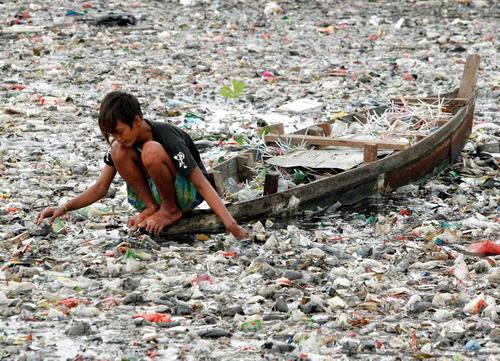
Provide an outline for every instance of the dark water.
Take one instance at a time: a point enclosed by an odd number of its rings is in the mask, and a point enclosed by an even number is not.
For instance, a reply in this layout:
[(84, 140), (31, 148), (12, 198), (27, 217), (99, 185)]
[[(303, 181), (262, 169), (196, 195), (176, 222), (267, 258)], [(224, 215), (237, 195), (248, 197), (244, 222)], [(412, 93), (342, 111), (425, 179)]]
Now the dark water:
[(371, 219), (376, 219), (377, 215), (382, 214), (387, 214), (398, 211), (401, 207), (400, 205), (405, 203), (405, 197), (385, 196), (376, 195), (367, 198), (352, 205), (346, 205), (332, 204), (320, 209), (303, 212), (298, 215), (288, 218), (272, 219), (274, 223), (274, 228), (285, 228), (289, 225), (294, 225), (302, 229), (312, 231), (320, 229), (329, 229), (339, 227), (340, 224), (351, 221), (361, 220), (370, 223)]

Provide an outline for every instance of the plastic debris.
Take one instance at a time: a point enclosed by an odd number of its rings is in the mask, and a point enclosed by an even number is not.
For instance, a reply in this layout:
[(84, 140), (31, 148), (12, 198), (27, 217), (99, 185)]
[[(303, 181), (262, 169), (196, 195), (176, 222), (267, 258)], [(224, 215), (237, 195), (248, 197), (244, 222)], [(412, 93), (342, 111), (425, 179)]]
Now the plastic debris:
[(140, 318), (150, 322), (159, 323), (161, 322), (166, 323), (172, 322), (172, 320), (170, 316), (166, 314), (158, 313), (148, 313), (146, 314), (141, 314), (133, 315), (132, 317), (133, 319)]
[(478, 243), (474, 243), (471, 245), (471, 249), (477, 254), (481, 256), (493, 256), (500, 255), (500, 245), (492, 241), (488, 240), (489, 241), (485, 241)]
[(480, 344), (478, 342), (471, 340), (469, 340), (465, 345), (465, 349), (468, 351), (475, 352), (480, 350), (481, 348)]
[[(254, 2), (190, 0), (160, 2), (127, 0), (117, 2), (0, 1), (0, 99), (0, 359), (39, 360), (44, 359), (102, 360), (182, 359), (211, 360), (300, 359), (305, 360), (415, 358), (494, 360), (500, 340), (498, 328), (500, 271), (498, 253), (499, 154), (497, 24), (492, 17), (492, 1), (403, 2), (392, 2), (390, 6), (374, 6), (373, 2), (348, 2), (260, 1)], [(199, 235), (194, 239), (152, 239), (129, 230), (125, 222), (134, 214), (127, 202), (124, 181), (116, 177), (105, 199), (86, 208), (68, 213), (51, 224), (33, 225), (35, 214), (48, 205), (62, 205), (96, 180), (107, 147), (96, 125), (99, 102), (108, 91), (121, 89), (139, 96), (146, 119), (173, 123), (189, 131), (209, 168), (244, 150), (257, 148), (270, 155), (291, 153), (302, 147), (285, 144), (263, 147), (261, 138), (281, 122), (286, 134), (307, 127), (321, 135), (315, 124), (330, 122), (332, 136), (374, 135), (393, 139), (390, 133), (437, 132), (434, 120), (451, 117), (438, 106), (389, 104), (391, 98), (447, 94), (458, 86), (464, 60), (470, 52), (481, 55), (473, 129), (454, 165), (422, 183), (408, 185), (349, 208), (339, 202), (305, 212), (295, 219), (264, 219), (252, 225), (252, 240), (240, 242), (224, 234)], [(246, 200), (262, 194), (266, 169), (249, 169), (257, 176), (247, 183), (233, 178), (224, 180), (227, 201)], [(279, 192), (316, 180), (322, 175), (308, 163), (296, 170), (279, 167)], [(345, 120), (348, 114), (380, 105), (390, 106), (384, 116), (369, 116), (366, 123)]]

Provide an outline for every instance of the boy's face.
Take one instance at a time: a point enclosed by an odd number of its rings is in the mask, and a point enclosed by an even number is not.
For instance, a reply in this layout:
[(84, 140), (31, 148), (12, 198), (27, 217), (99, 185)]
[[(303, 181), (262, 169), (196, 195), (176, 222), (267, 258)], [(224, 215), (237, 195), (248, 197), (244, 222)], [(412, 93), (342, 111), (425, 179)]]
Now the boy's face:
[(133, 121), (132, 128), (127, 124), (119, 120), (117, 123), (115, 130), (112, 134), (113, 138), (121, 145), (126, 147), (130, 147), (134, 145), (136, 141), (138, 136), (139, 126), (139, 122), (137, 118)]

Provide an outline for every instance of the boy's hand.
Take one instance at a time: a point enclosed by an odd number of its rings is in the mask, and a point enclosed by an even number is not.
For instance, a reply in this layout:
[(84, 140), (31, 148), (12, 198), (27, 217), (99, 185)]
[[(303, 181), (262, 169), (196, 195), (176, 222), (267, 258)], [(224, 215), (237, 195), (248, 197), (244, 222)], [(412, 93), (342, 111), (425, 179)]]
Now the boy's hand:
[(49, 221), (50, 224), (52, 224), (56, 218), (60, 217), (66, 213), (63, 207), (58, 207), (56, 208), (52, 207), (48, 207), (43, 210), (43, 211), (39, 213), (36, 219), (36, 224), (40, 224), (45, 218), (51, 217)]
[(231, 233), (236, 239), (240, 240), (248, 238), (250, 237), (249, 231), (235, 223), (232, 224), (226, 227), (227, 231)]

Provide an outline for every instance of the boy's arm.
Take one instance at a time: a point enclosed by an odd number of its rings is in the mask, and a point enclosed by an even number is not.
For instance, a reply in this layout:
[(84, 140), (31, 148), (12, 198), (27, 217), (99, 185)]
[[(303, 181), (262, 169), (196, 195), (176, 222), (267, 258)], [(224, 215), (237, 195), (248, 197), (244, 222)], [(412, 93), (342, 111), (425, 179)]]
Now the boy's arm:
[(67, 212), (85, 207), (97, 201), (105, 196), (117, 172), (115, 168), (108, 165), (105, 165), (97, 181), (83, 192), (70, 200), (63, 206), (57, 207), (48, 207), (38, 214), (36, 221), (38, 225), (44, 218), (51, 217), (50, 222), (51, 223), (58, 217), (62, 216)]
[(220, 197), (201, 171), (199, 167), (197, 167), (190, 173), (189, 178), (211, 208), (214, 212), (222, 221), (226, 229), (238, 239), (248, 237), (248, 231), (238, 225), (223, 203)]

